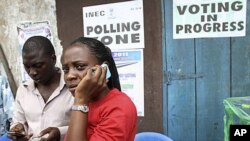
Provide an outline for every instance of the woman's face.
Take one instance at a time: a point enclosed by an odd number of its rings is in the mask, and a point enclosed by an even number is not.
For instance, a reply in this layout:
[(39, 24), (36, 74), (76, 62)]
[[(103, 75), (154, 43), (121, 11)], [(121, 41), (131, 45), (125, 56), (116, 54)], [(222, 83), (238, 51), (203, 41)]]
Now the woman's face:
[(91, 54), (88, 48), (86, 45), (78, 46), (77, 44), (65, 49), (64, 51), (61, 58), (62, 68), (64, 72), (64, 78), (66, 85), (69, 89), (72, 94), (74, 95), (75, 90), (77, 86), (83, 77), (84, 73), (86, 73), (87, 70), (94, 66), (98, 64), (96, 57)]

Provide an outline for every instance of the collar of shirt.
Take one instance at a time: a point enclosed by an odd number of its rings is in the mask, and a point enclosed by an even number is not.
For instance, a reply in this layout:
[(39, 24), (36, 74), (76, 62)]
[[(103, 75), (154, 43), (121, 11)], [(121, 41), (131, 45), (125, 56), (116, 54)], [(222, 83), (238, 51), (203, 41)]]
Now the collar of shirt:
[[(59, 95), (60, 94), (60, 90), (61, 92), (66, 86), (64, 79), (64, 75), (62, 71), (60, 70), (62, 69), (59, 70), (60, 74), (60, 79), (59, 86), (58, 86), (50, 97), (48, 101), (46, 102), (48, 102), (54, 98), (55, 97)], [(34, 93), (32, 94), (39, 95), (40, 95), (40, 93), (36, 87), (35, 88), (35, 84), (33, 80), (31, 79), (23, 83), (23, 86), (27, 88), (28, 89)]]

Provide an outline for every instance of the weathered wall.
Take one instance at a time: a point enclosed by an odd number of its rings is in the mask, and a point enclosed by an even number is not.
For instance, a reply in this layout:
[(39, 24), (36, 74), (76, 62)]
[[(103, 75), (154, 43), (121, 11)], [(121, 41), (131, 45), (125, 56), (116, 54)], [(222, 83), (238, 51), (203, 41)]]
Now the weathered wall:
[(24, 0), (26, 1), (20, 0), (0, 0), (0, 7), (1, 11), (0, 18), (0, 42), (3, 48), (3, 50), (8, 61), (11, 71), (14, 76), (15, 81), (18, 86), (21, 82), (21, 72), (20, 67), (22, 64), (19, 58), (21, 55), (21, 51), (18, 47), (17, 28), (18, 23), (25, 21), (30, 21), (34, 22), (39, 21), (44, 21), (46, 20), (50, 22), (53, 37), (53, 41), (58, 58), (57, 60), (59, 65), (59, 58), (61, 54), (62, 48), (59, 41), (57, 33), (57, 27), (55, 1), (53, 0)]

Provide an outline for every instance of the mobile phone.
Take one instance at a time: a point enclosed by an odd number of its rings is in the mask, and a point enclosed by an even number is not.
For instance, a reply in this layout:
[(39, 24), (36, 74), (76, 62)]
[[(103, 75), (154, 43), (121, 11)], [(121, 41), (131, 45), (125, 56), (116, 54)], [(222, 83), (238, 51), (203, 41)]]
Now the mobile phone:
[(7, 132), (8, 135), (13, 136), (20, 137), (24, 137), (25, 135), (25, 134), (17, 132), (11, 131)]
[(107, 64), (105, 63), (104, 63), (100, 66), (102, 67), (106, 67), (107, 71), (106, 72), (106, 79), (109, 79), (111, 77), (111, 73)]

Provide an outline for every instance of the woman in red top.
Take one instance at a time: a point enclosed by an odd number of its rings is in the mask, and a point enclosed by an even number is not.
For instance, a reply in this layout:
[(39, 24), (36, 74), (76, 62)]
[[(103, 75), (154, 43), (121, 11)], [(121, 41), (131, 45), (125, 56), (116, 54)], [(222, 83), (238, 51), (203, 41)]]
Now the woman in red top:
[[(120, 84), (117, 69), (110, 50), (99, 41), (92, 38), (80, 37), (74, 41), (68, 46), (64, 48), (61, 60), (62, 68), (64, 71), (64, 78), (67, 86), (75, 98), (74, 105), (72, 109), (68, 131), (65, 141), (133, 141), (136, 133), (137, 121), (137, 114), (135, 106), (129, 97), (125, 94), (121, 92)], [(108, 68), (109, 68), (112, 76), (106, 79), (106, 73)], [(104, 62), (108, 67), (101, 67)]]

